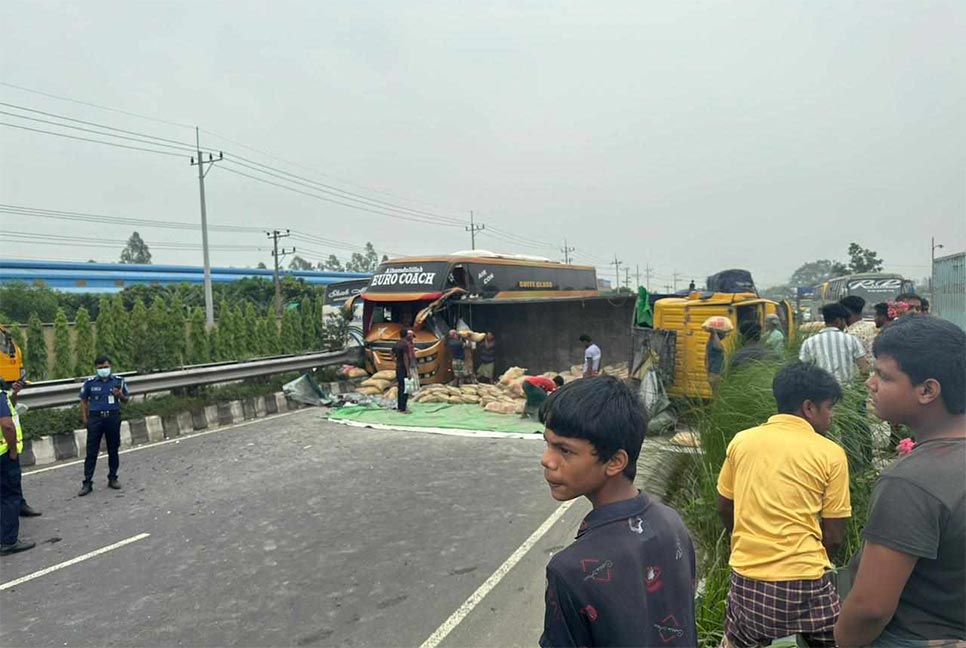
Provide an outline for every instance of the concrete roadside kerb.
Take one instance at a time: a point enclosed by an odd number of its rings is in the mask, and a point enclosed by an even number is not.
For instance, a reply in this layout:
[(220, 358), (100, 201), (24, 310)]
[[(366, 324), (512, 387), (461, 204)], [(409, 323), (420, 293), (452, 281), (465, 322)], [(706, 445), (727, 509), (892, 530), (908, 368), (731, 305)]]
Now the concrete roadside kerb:
[[(237, 400), (164, 416), (151, 416), (121, 422), (120, 435), (122, 449), (189, 435), (196, 431), (207, 430), (307, 407), (299, 402), (288, 400), (281, 392), (242, 401)], [(45, 465), (67, 459), (86, 457), (86, 429), (79, 429), (69, 433), (39, 437), (27, 440), (21, 462), (24, 467)], [(334, 392), (338, 392), (339, 384), (327, 385)]]

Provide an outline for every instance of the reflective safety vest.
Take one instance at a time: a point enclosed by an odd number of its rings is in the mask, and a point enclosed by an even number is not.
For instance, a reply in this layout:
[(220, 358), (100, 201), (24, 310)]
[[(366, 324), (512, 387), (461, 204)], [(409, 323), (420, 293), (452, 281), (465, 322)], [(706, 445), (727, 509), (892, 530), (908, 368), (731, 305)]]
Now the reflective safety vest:
[[(12, 402), (10, 397), (10, 393), (5, 391), (0, 391), (0, 398), (5, 399), (16, 428), (17, 448), (18, 455), (23, 449), (23, 434), (18, 412)], [(5, 438), (0, 434), (0, 455), (6, 454), (8, 450), (8, 446)]]

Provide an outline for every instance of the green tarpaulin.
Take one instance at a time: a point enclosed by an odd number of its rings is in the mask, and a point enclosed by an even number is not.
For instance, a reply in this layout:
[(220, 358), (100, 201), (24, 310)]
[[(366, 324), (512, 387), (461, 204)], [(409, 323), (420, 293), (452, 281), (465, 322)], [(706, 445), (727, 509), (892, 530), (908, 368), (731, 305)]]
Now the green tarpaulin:
[(643, 286), (638, 288), (638, 295), (636, 304), (635, 321), (635, 325), (639, 327), (653, 327), (653, 315), (648, 292)]
[(390, 427), (446, 429), (540, 435), (543, 431), (543, 426), (536, 420), (523, 419), (518, 415), (510, 415), (487, 412), (478, 405), (468, 404), (438, 404), (410, 403), (412, 413), (408, 415), (376, 406), (348, 406), (333, 410), (329, 414), (330, 419), (338, 421), (349, 421), (362, 424), (384, 425)]

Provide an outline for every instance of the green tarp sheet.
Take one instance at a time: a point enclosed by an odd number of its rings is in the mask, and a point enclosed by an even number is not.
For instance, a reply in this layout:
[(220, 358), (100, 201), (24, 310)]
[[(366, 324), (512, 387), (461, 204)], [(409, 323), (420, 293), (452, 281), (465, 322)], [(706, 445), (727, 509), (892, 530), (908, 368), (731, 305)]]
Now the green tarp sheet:
[(543, 426), (536, 420), (523, 419), (518, 415), (510, 415), (487, 412), (478, 405), (468, 404), (437, 404), (411, 403), (412, 414), (401, 414), (394, 410), (389, 410), (376, 406), (348, 406), (332, 410), (329, 414), (329, 419), (393, 427), (446, 429), (540, 435), (543, 431)]

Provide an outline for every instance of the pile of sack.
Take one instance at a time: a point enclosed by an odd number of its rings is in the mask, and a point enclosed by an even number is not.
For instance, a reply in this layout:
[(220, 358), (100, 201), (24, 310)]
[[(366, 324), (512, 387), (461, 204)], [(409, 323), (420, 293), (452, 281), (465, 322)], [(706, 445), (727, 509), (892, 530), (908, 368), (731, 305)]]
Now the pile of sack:
[[(412, 402), (427, 403), (476, 404), (488, 411), (507, 414), (522, 414), (525, 404), (525, 396), (523, 390), (523, 383), (528, 376), (526, 367), (511, 367), (501, 375), (496, 384), (469, 384), (459, 387), (440, 384), (422, 385), (413, 398)], [(361, 382), (356, 392), (366, 395), (391, 401), (398, 395), (394, 370), (384, 370), (374, 374)], [(565, 384), (582, 376), (582, 367), (578, 365), (564, 372), (547, 372), (541, 375), (551, 379), (559, 375), (564, 378)], [(629, 375), (626, 363), (604, 367), (602, 373), (624, 379)]]

